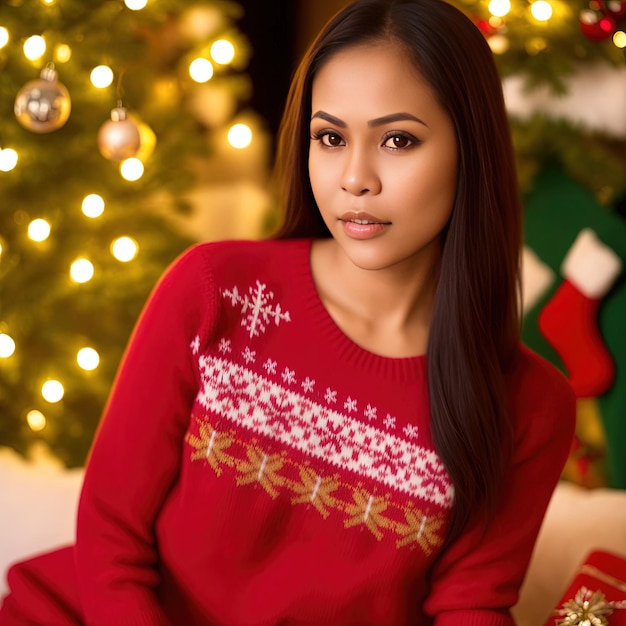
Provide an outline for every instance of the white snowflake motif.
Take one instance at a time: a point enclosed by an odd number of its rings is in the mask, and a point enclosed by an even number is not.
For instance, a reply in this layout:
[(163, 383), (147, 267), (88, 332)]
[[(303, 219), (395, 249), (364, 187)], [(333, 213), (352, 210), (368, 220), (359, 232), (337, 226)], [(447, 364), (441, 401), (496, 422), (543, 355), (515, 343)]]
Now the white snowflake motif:
[(230, 300), (233, 307), (241, 304), (242, 324), (249, 333), (250, 338), (256, 337), (265, 332), (268, 324), (273, 320), (277, 327), (281, 321), (290, 322), (290, 315), (288, 311), (282, 311), (279, 303), (274, 307), (269, 303), (275, 297), (272, 291), (266, 291), (266, 285), (257, 280), (255, 287), (249, 287), (249, 293), (242, 296), (236, 286), (231, 290), (222, 290), (222, 296)]
[(332, 390), (329, 388), (327, 388), (324, 397), (326, 402), (330, 404), (332, 403), (336, 403), (337, 401), (337, 391)]
[(310, 379), (308, 376), (302, 383), (302, 387), (305, 393), (311, 393), (313, 390), (315, 383), (315, 381)]
[(366, 416), (369, 421), (377, 419), (377, 408), (373, 407), (369, 404), (368, 403), (367, 407), (364, 412), (365, 418)]
[(243, 359), (248, 363), (255, 362), (256, 358), (256, 351), (251, 351), (249, 347), (246, 347), (242, 354)]
[(191, 341), (190, 347), (194, 355), (197, 355), (199, 351), (200, 343), (200, 339), (198, 335), (196, 335), (196, 336), (192, 342)]
[(222, 338), (219, 343), (219, 352), (225, 354), (231, 352), (231, 341), (230, 339)]
[(392, 416), (388, 413), (385, 418), (384, 423), (385, 425), (388, 429), (395, 428), (396, 424), (396, 417)]
[(282, 374), (282, 378), (285, 383), (289, 384), (293, 384), (296, 380), (295, 376), (295, 372), (294, 370), (290, 370), (286, 367), (283, 373)]
[(271, 359), (266, 359), (268, 360), (264, 363), (263, 367), (266, 371), (268, 375), (271, 374), (276, 374), (277, 368), (277, 362)]
[(357, 410), (357, 401), (353, 399), (350, 397), (348, 397), (344, 404), (344, 407), (348, 412), (352, 412)]
[(302, 390), (306, 393), (310, 393), (313, 391), (313, 387), (315, 387), (315, 381), (310, 379), (307, 375), (307, 377), (302, 383)]
[(418, 436), (418, 428), (416, 425), (408, 424), (404, 427), (403, 431), (405, 434), (407, 438), (417, 438)]

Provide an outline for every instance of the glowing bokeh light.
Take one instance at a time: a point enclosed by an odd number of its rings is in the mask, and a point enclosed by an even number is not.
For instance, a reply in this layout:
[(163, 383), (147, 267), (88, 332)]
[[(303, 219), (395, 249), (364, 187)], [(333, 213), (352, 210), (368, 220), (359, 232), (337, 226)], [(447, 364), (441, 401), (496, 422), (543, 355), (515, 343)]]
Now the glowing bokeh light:
[(140, 10), (146, 7), (147, 3), (147, 0), (124, 0), (124, 4), (130, 9), (135, 11)]
[(123, 236), (113, 241), (111, 245), (111, 252), (116, 259), (122, 262), (128, 262), (135, 258), (138, 252), (138, 244), (131, 237)]
[(97, 88), (102, 89), (107, 87), (111, 85), (114, 79), (114, 75), (112, 69), (105, 65), (100, 65), (93, 69), (90, 75), (90, 79), (93, 85)]
[(207, 83), (213, 76), (214, 71), (213, 66), (208, 59), (200, 57), (193, 60), (189, 66), (189, 74), (194, 81), (200, 83)]
[(15, 168), (17, 164), (18, 160), (18, 155), (16, 151), (7, 147), (6, 149), (0, 149), (0, 171), (4, 172), (8, 172)]
[(133, 157), (125, 160), (120, 165), (120, 173), (124, 179), (133, 182), (138, 180), (144, 175), (144, 164), (138, 159)]
[(509, 39), (504, 35), (497, 34), (492, 36), (488, 39), (488, 43), (494, 54), (503, 54), (509, 49), (510, 45)]
[(91, 371), (97, 368), (100, 362), (100, 357), (97, 351), (90, 347), (84, 347), (79, 350), (76, 357), (78, 365), (83, 369), (87, 371)]
[(23, 48), (25, 57), (32, 61), (39, 59), (46, 53), (46, 43), (43, 37), (35, 35), (28, 38), (25, 42)]
[(231, 146), (238, 149), (243, 149), (249, 146), (252, 141), (252, 132), (249, 126), (239, 122), (231, 127), (228, 132), (228, 140)]
[(553, 10), (551, 5), (545, 0), (537, 0), (532, 3), (530, 8), (532, 16), (537, 20), (543, 22), (549, 20), (552, 16)]
[(488, 8), (491, 14), (497, 17), (502, 17), (508, 14), (511, 8), (510, 0), (491, 0), (489, 3)]
[(37, 242), (41, 242), (45, 240), (49, 237), (51, 230), (50, 224), (44, 219), (39, 218), (31, 221), (28, 227), (28, 235), (30, 239)]
[(50, 403), (54, 403), (58, 402), (63, 398), (65, 391), (63, 385), (58, 380), (50, 379), (45, 382), (42, 386), (41, 391), (42, 396), (46, 401)]
[(34, 432), (38, 432), (44, 429), (46, 425), (47, 421), (43, 413), (37, 410), (32, 410), (27, 413), (26, 418), (28, 425)]
[(9, 358), (14, 354), (16, 346), (14, 341), (11, 336), (5, 333), (0, 333), (0, 358)]
[(56, 47), (54, 52), (55, 60), (60, 63), (67, 63), (71, 58), (72, 54), (72, 50), (69, 45), (65, 44), (61, 44)]
[(9, 35), (9, 31), (4, 27), (0, 27), (0, 49), (4, 47), (8, 44), (10, 38)]
[(232, 62), (235, 55), (235, 49), (233, 45), (230, 41), (221, 38), (213, 43), (210, 49), (210, 54), (215, 62), (221, 65), (226, 65)]
[(88, 195), (83, 199), (81, 209), (84, 215), (90, 218), (96, 218), (102, 215), (106, 206), (103, 198), (99, 195), (94, 193)]
[(85, 283), (92, 279), (95, 271), (92, 263), (88, 260), (84, 258), (79, 258), (72, 263), (70, 270), (70, 275), (73, 280), (78, 283)]

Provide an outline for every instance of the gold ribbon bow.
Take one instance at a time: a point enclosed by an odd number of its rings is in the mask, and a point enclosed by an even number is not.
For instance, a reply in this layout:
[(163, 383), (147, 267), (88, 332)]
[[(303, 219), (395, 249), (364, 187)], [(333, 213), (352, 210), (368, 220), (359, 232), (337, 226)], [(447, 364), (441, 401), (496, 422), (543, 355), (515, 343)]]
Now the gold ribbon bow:
[(556, 610), (555, 614), (563, 618), (556, 622), (556, 626), (608, 626), (609, 622), (606, 616), (611, 615), (615, 609), (622, 609), (626, 608), (626, 601), (607, 601), (605, 595), (600, 591), (592, 591), (583, 586), (577, 592), (575, 598), (564, 603), (561, 609)]

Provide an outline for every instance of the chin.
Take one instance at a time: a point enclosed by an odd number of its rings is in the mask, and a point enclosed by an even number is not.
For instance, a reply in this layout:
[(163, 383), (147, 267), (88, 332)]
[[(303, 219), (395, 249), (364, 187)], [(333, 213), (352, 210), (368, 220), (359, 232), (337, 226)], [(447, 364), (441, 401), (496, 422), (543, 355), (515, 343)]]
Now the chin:
[(377, 271), (390, 268), (402, 262), (404, 259), (384, 254), (374, 250), (346, 250), (344, 247), (344, 251), (349, 261), (356, 267), (362, 270), (373, 271)]

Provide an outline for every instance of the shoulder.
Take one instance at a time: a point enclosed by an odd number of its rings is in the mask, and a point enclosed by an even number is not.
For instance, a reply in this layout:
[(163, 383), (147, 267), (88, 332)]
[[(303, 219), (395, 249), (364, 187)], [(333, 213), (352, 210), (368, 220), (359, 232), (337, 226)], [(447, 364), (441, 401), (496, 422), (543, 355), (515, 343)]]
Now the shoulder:
[(302, 238), (292, 240), (229, 240), (199, 243), (193, 245), (180, 254), (168, 267), (161, 279), (160, 283), (176, 283), (182, 290), (186, 286), (191, 289), (212, 289), (220, 279), (227, 280), (270, 267), (277, 268), (284, 267), (296, 259), (308, 259), (307, 250), (311, 242)]
[(193, 263), (205, 264), (207, 268), (217, 267), (221, 269), (232, 268), (241, 268), (247, 266), (251, 263), (262, 263), (262, 264), (287, 261), (304, 253), (310, 245), (310, 240), (303, 239), (283, 240), (265, 239), (267, 240), (228, 240), (213, 242), (200, 243), (193, 246), (182, 255), (182, 259), (188, 260)]
[(507, 375), (507, 403), (514, 420), (514, 428), (518, 437), (533, 433), (542, 438), (556, 437), (571, 441), (575, 427), (576, 411), (576, 400), (573, 390), (564, 375), (551, 363), (522, 344), (515, 365)]
[(559, 402), (574, 403), (574, 393), (569, 383), (562, 372), (558, 370), (555, 366), (526, 346), (521, 344), (514, 367), (510, 371), (507, 376), (507, 387), (509, 395), (518, 400), (526, 399), (529, 405), (537, 404), (537, 409), (551, 402)]
[(219, 321), (224, 293), (236, 298), (238, 291), (256, 284), (268, 285), (272, 291), (281, 286), (286, 289), (294, 268), (308, 264), (311, 241), (307, 239), (279, 240), (229, 240), (199, 243), (190, 247), (174, 260), (162, 277), (152, 299), (162, 301), (162, 306), (177, 307), (181, 317), (190, 318), (198, 329), (200, 337), (210, 337)]
[(196, 244), (182, 255), (174, 265), (174, 272), (189, 283), (188, 287), (197, 289), (200, 293), (207, 290), (215, 297), (226, 290), (247, 288), (258, 283), (273, 291), (287, 289), (310, 265), (310, 255), (311, 239), (278, 240), (229, 240)]

